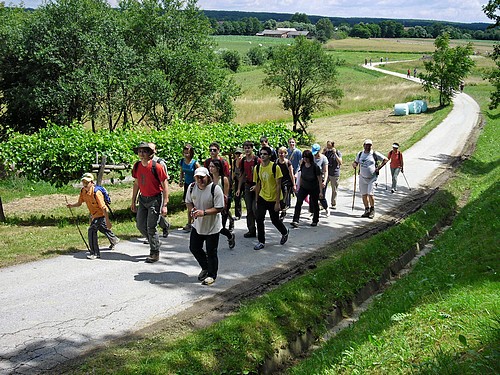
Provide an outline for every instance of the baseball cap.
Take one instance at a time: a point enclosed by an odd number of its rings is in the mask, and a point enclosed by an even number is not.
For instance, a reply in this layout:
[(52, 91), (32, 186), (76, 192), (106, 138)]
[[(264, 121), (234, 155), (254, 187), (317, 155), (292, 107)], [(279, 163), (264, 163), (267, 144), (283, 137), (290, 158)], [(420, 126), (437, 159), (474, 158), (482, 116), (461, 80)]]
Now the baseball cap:
[(94, 177), (92, 173), (86, 173), (81, 177), (81, 181), (85, 181), (89, 182), (94, 181)]
[(372, 145), (373, 143), (374, 142), (370, 139), (367, 139), (364, 141), (364, 145), (368, 144)]
[(241, 147), (236, 147), (235, 151), (234, 152), (235, 154), (239, 154), (237, 153), (242, 154), (243, 152), (243, 151)]
[(397, 143), (393, 143), (392, 147), (395, 148), (399, 148), (399, 144)]
[(201, 177), (208, 176), (209, 174), (209, 172), (207, 168), (203, 167), (200, 167), (195, 170), (194, 176), (203, 176)]
[(313, 155), (315, 155), (320, 151), (321, 147), (319, 144), (316, 143), (312, 145), (312, 150), (311, 150)]

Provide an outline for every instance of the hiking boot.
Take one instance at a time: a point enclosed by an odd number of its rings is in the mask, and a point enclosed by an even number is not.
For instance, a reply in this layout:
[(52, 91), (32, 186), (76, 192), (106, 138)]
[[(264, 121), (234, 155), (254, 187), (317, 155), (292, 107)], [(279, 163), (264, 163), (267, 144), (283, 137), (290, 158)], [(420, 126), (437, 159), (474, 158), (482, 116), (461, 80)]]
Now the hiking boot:
[(258, 244), (254, 246), (254, 250), (260, 250), (264, 248), (265, 246), (265, 244), (260, 242)]
[(368, 217), (371, 219), (373, 219), (375, 214), (374, 207), (372, 207), (369, 209), (369, 213)]
[(198, 278), (199, 281), (204, 281), (208, 276), (208, 270), (203, 270), (199, 273)]
[(191, 232), (192, 225), (188, 223), (188, 224), (185, 225), (182, 229), (183, 231), (187, 233)]
[(215, 279), (211, 277), (206, 277), (202, 282), (201, 284), (204, 285), (212, 285), (215, 281)]
[(234, 233), (232, 233), (230, 238), (228, 240), (229, 249), (233, 249), (235, 246), (235, 237)]
[(249, 232), (251, 231), (248, 232), (243, 235), (245, 239), (246, 238), (251, 238), (256, 237), (256, 232)]
[(362, 218), (366, 218), (369, 217), (370, 211), (371, 210), (367, 207), (366, 207), (364, 212), (361, 216)]
[(290, 225), (295, 228), (298, 228), (299, 227), (299, 223), (294, 221), (290, 223)]
[(150, 256), (146, 258), (145, 262), (148, 263), (153, 263), (158, 261), (159, 259), (159, 253), (153, 253), (155, 254), (150, 254)]
[(283, 235), (282, 236), (280, 242), (281, 245), (283, 245), (287, 242), (289, 234), (289, 229), (287, 229), (287, 233)]

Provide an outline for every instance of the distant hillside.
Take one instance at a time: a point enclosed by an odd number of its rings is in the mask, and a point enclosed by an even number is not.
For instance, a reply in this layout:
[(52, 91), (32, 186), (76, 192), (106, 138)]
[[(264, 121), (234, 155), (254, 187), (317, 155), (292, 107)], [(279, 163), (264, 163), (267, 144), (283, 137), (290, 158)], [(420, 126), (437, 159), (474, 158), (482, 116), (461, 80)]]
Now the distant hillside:
[[(440, 23), (444, 25), (450, 25), (457, 28), (472, 30), (484, 30), (491, 24), (485, 23), (461, 23), (444, 21), (428, 20), (404, 19), (380, 18), (371, 18), (355, 17), (349, 18), (333, 17), (329, 17), (313, 15), (307, 15), (310, 21), (315, 25), (320, 18), (329, 18), (335, 26), (342, 23), (346, 23), (352, 26), (361, 22), (366, 23), (378, 23), (387, 20), (391, 20), (402, 24), (406, 27), (424, 26), (428, 26), (436, 23)], [(247, 17), (254, 17), (263, 22), (273, 19), (279, 22), (289, 21), (293, 14), (283, 13), (253, 12), (231, 11), (207, 10), (202, 10), (207, 17), (215, 19), (218, 21), (237, 21)]]

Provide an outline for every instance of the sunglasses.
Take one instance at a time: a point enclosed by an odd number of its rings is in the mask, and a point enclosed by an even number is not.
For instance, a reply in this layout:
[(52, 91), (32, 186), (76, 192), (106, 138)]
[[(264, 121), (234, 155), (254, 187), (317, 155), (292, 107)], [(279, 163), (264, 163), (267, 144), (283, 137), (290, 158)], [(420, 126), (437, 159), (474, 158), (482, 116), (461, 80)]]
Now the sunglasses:
[(218, 152), (218, 149), (214, 148), (210, 148), (209, 151), (212, 152)]

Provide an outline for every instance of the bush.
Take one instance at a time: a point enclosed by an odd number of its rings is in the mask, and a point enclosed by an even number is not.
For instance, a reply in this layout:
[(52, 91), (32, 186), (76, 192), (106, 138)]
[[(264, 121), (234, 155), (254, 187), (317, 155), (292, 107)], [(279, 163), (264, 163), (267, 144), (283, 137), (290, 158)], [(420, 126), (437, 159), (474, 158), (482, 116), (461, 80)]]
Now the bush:
[[(12, 133), (7, 141), (0, 143), (0, 162), (7, 175), (19, 175), (31, 181), (46, 181), (58, 187), (80, 178), (82, 174), (91, 170), (91, 164), (96, 163), (96, 155), (106, 154), (108, 164), (124, 164), (130, 166), (138, 159), (132, 149), (141, 141), (155, 142), (157, 146), (158, 155), (166, 160), (170, 179), (179, 180), (179, 161), (182, 156), (182, 149), (185, 143), (191, 143), (195, 149), (195, 158), (202, 161), (209, 157), (209, 144), (214, 141), (220, 142), (222, 154), (230, 154), (236, 146), (241, 146), (245, 140), (253, 140), (258, 146), (261, 135), (267, 136), (271, 145), (275, 147), (286, 146), (288, 138), (295, 135), (285, 125), (273, 122), (246, 125), (230, 124), (219, 124), (203, 125), (176, 121), (165, 130), (133, 129), (122, 129), (112, 132), (102, 130), (95, 133), (84, 129), (82, 125), (76, 124), (68, 127), (64, 127), (49, 123), (47, 127), (32, 135)], [(130, 168), (121, 172), (122, 177), (130, 174)]]
[(221, 57), (224, 63), (224, 66), (234, 72), (238, 72), (237, 71), (241, 64), (241, 57), (238, 51), (232, 50), (225, 50), (221, 52)]
[(266, 62), (267, 56), (267, 51), (262, 47), (253, 47), (247, 52), (247, 56), (251, 65), (255, 65), (259, 66), (264, 64)]

